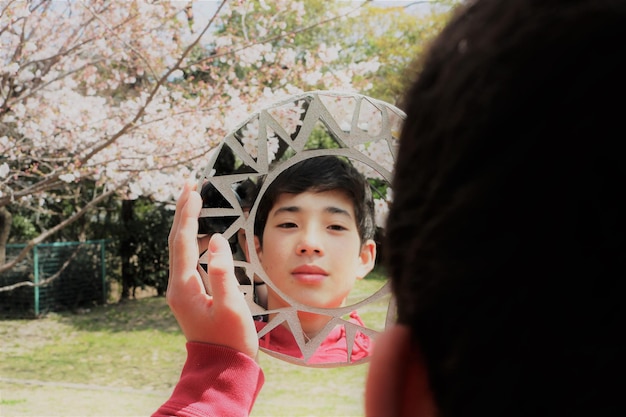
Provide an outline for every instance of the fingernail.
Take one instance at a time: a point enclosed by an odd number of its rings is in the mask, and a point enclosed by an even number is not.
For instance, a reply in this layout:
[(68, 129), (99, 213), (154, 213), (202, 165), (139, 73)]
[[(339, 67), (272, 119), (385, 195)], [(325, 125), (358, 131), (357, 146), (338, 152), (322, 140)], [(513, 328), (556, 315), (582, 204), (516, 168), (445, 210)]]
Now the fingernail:
[(218, 252), (218, 248), (216, 243), (214, 241), (215, 236), (219, 235), (216, 233), (212, 235), (211, 238), (209, 242), (209, 250), (211, 253), (215, 253)]

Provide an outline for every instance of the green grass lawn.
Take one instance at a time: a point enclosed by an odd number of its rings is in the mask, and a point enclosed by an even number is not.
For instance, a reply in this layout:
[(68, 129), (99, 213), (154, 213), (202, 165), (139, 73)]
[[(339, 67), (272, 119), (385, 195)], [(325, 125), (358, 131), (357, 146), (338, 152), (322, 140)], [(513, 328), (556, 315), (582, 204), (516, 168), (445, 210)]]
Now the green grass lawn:
[[(98, 307), (80, 314), (52, 314), (37, 320), (0, 320), (0, 415), (48, 415), (113, 416), (148, 415), (166, 400), (178, 378), (185, 359), (184, 339), (163, 298), (152, 297)], [(308, 368), (290, 364), (260, 353), (259, 362), (265, 372), (266, 382), (252, 412), (252, 416), (363, 416), (363, 394), (367, 364), (337, 368)], [(359, 282), (352, 295), (359, 300), (385, 284), (381, 276), (375, 274)], [(386, 308), (383, 302), (363, 309), (361, 314), (365, 322), (376, 328), (385, 320)]]

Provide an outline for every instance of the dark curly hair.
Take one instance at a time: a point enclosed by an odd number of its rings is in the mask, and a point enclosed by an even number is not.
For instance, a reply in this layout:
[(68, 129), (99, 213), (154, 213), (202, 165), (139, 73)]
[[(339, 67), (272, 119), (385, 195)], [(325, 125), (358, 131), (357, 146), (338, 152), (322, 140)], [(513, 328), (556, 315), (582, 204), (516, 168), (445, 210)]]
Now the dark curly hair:
[(624, 132), (626, 80), (626, 2), (613, 0), (478, 0), (461, 7), (423, 58), (423, 69), (406, 95), (403, 107), (408, 115), (403, 129), (393, 183), (394, 196), (386, 229), (386, 259), (398, 305), (398, 321), (411, 327), (414, 342), (423, 354), (440, 416), (597, 416), (626, 414), (617, 382), (622, 379), (623, 334), (626, 258), (624, 186), (626, 164), (621, 150)]

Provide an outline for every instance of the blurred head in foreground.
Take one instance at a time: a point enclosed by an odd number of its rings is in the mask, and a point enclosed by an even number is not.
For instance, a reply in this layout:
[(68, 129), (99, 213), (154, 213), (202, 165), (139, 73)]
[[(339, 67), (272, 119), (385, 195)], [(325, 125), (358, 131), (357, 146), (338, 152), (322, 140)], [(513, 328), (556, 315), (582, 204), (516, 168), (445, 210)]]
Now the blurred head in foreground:
[[(626, 261), (624, 185), (626, 168), (621, 151), (626, 87), (626, 1), (481, 0), (462, 5), (423, 59), (423, 69), (405, 97), (406, 124), (403, 128), (393, 184), (394, 200), (387, 220), (385, 254), (398, 304), (398, 322), (405, 331), (392, 331), (386, 336), (396, 342), (381, 343), (369, 373), (367, 413), (374, 416), (384, 403), (391, 414), (424, 415), (436, 412), (438, 416), (625, 415), (617, 384), (622, 374), (624, 304)], [(380, 372), (393, 372), (393, 354), (407, 365), (397, 367), (396, 382), (383, 388)]]

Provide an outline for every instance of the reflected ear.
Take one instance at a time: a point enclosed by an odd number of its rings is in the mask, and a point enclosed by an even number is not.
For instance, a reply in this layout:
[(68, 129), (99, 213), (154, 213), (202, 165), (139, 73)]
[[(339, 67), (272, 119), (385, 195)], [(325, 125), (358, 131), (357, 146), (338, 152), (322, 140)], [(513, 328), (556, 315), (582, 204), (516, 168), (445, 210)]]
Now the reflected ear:
[(434, 417), (436, 410), (431, 392), (429, 388), (427, 372), (418, 349), (412, 346), (409, 327), (396, 324), (387, 330), (377, 338), (368, 373), (366, 385), (365, 412), (367, 417), (404, 416), (427, 417)]
[(365, 277), (375, 266), (376, 254), (376, 243), (372, 239), (368, 239), (362, 246), (359, 256), (359, 266), (358, 270), (357, 279), (361, 279)]

